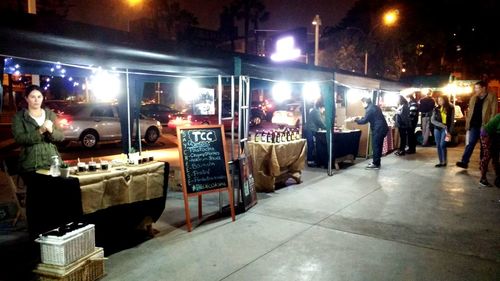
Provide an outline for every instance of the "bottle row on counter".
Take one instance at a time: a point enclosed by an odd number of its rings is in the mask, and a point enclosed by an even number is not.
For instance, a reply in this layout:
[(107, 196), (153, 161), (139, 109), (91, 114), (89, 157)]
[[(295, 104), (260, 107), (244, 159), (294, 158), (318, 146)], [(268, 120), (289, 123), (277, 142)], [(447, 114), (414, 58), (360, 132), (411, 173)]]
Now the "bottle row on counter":
[(272, 143), (283, 143), (297, 140), (301, 139), (301, 134), (300, 129), (293, 129), (287, 128), (282, 131), (273, 130), (267, 131), (266, 130), (262, 131), (257, 130), (254, 135), (253, 139), (255, 142)]

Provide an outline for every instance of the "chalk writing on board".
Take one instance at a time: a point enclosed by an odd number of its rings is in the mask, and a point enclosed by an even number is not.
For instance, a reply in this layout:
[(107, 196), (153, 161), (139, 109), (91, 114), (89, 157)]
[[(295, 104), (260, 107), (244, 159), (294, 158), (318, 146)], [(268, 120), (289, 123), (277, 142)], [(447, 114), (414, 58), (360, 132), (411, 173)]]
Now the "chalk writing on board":
[(186, 128), (179, 131), (182, 148), (182, 153), (186, 183), (188, 193), (198, 192), (226, 187), (228, 186), (228, 181), (224, 154), (223, 139), (224, 136), (221, 128)]

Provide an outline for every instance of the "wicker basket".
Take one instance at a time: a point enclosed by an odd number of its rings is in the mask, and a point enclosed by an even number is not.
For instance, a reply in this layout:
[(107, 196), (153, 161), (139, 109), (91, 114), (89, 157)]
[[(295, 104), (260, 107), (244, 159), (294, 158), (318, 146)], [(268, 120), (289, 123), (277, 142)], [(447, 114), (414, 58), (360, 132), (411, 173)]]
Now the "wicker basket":
[(101, 278), (104, 274), (104, 260), (102, 248), (96, 248), (96, 251), (90, 255), (74, 263), (69, 266), (63, 267), (40, 264), (34, 272), (38, 275), (38, 280), (43, 281), (93, 281)]
[(63, 266), (67, 265), (91, 253), (95, 250), (95, 230), (94, 225), (90, 224), (73, 231), (61, 237), (42, 236), (34, 241), (40, 243), (41, 255), (41, 259), (42, 263)]

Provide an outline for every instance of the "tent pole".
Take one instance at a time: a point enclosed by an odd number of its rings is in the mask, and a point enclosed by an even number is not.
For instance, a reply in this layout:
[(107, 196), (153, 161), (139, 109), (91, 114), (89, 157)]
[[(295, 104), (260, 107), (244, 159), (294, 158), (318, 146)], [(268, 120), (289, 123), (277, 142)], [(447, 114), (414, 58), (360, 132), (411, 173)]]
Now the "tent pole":
[[(217, 93), (218, 105), (218, 124), (221, 125), (222, 123), (222, 80), (221, 75), (218, 75), (218, 89)], [(223, 209), (223, 201), (222, 194), (223, 193), (219, 192), (219, 212), (222, 213)], [(224, 131), (223, 133), (223, 137), (225, 138)]]
[(131, 142), (130, 125), (130, 93), (129, 76), (128, 67), (126, 70), (126, 79), (127, 97), (127, 128), (128, 136), (127, 143), (128, 141), (127, 148), (128, 146), (127, 153), (128, 154), (130, 154), (131, 146)]

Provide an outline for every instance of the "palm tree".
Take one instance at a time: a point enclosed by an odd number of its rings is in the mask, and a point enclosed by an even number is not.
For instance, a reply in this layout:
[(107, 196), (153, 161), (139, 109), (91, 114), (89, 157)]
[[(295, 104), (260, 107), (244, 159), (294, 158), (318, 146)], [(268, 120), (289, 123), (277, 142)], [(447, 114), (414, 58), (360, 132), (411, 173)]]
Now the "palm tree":
[(68, 14), (70, 9), (75, 5), (71, 4), (69, 0), (38, 0), (37, 3), (37, 13), (43, 15), (52, 16), (62, 18), (66, 18)]
[(231, 50), (234, 51), (235, 47), (235, 46), (234, 42), (238, 35), (237, 28), (235, 25), (235, 23), (237, 15), (237, 11), (235, 6), (234, 5), (224, 6), (222, 13), (220, 14), (219, 31), (220, 32), (227, 38), (231, 41)]
[(182, 8), (178, 2), (173, 2), (169, 0), (149, 0), (147, 3), (151, 11), (153, 20), (156, 26), (156, 30), (160, 30), (160, 26), (164, 24), (169, 37), (177, 37), (175, 33), (179, 28), (184, 30), (189, 27), (194, 26), (199, 24), (196, 16), (192, 13)]
[[(254, 30), (258, 30), (259, 24), (261, 22), (267, 21), (269, 17), (269, 12), (267, 11), (263, 1), (259, 0), (234, 0), (232, 4), (236, 10), (236, 19), (244, 21), (244, 29), (245, 49), (245, 53), (249, 52), (248, 51), (248, 42), (249, 36), (250, 24), (253, 24)], [(256, 44), (258, 41), (258, 36), (256, 36)]]

